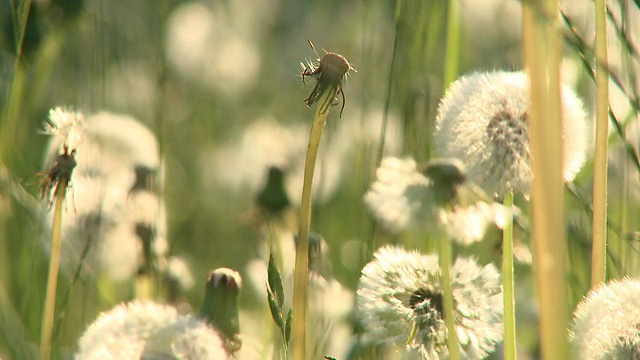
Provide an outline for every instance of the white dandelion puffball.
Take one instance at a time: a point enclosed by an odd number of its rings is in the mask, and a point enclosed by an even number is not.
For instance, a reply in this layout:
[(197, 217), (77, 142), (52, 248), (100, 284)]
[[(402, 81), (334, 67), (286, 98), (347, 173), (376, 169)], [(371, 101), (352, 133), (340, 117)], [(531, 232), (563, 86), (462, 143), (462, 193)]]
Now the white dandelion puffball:
[[(434, 133), (434, 140), (437, 151), (442, 156), (458, 158), (467, 166), (469, 179), (483, 188), (487, 193), (502, 196), (509, 188), (528, 196), (530, 183), (532, 176), (528, 128), (528, 116), (530, 107), (528, 75), (524, 72), (512, 72), (501, 71), (486, 73), (475, 73), (462, 77), (453, 83), (447, 91), (439, 106)], [(572, 181), (580, 170), (586, 159), (587, 143), (589, 134), (585, 111), (581, 101), (569, 87), (563, 85), (561, 91), (563, 127), (563, 151), (564, 155), (563, 176), (566, 182)]]
[[(416, 251), (407, 251), (401, 248), (385, 245), (374, 254), (374, 259), (366, 265), (362, 272), (357, 291), (356, 314), (363, 328), (365, 340), (377, 344), (406, 345), (406, 350), (422, 359), (446, 359), (448, 355), (447, 342), (447, 331), (443, 317), (443, 305), (442, 280), (436, 255), (423, 255)], [(481, 267), (472, 259), (459, 258), (455, 262), (451, 270), (456, 330), (461, 353), (465, 359), (482, 359), (494, 350), (496, 344), (502, 340), (503, 332), (502, 320), (503, 306), (499, 272), (491, 264)]]
[(429, 180), (417, 171), (417, 163), (412, 159), (403, 159), (392, 157), (383, 158), (380, 166), (376, 171), (376, 180), (371, 186), (364, 198), (365, 203), (374, 217), (387, 229), (392, 232), (400, 232), (410, 227), (417, 213), (422, 206), (419, 198), (410, 196), (411, 189), (427, 189), (430, 185)]
[[(112, 280), (122, 281), (130, 279), (137, 274), (143, 262), (143, 243), (150, 240), (152, 253), (160, 258), (169, 250), (166, 238), (166, 211), (159, 194), (162, 181), (162, 169), (158, 144), (154, 135), (149, 129), (132, 117), (103, 112), (87, 117), (85, 123), (84, 138), (76, 150), (77, 165), (74, 171), (68, 203), (68, 210), (63, 218), (62, 229), (63, 248), (61, 262), (66, 271), (75, 271), (87, 244), (91, 246), (83, 264), (83, 270), (106, 274)], [(45, 162), (49, 163), (53, 161), (60, 146), (60, 140), (54, 137), (49, 144)], [(49, 223), (53, 215), (47, 214)], [(44, 240), (49, 243), (49, 238), (45, 235)]]
[(594, 289), (583, 299), (574, 312), (574, 318), (572, 326), (572, 344), (574, 359), (589, 360), (640, 359), (640, 280), (627, 278), (622, 280), (613, 280)]
[[(440, 174), (437, 169), (431, 174), (433, 178), (418, 171), (416, 162), (411, 159), (401, 159), (387, 156), (376, 171), (376, 179), (364, 197), (364, 201), (373, 217), (388, 231), (394, 233), (415, 229), (422, 231), (443, 231), (459, 244), (466, 245), (482, 240), (491, 224), (501, 229), (510, 210), (501, 204), (485, 202), (466, 188), (464, 170), (459, 162), (454, 160), (431, 161), (430, 170), (440, 166)], [(449, 192), (452, 198), (442, 197)], [(451, 202), (450, 206), (441, 202)], [(450, 171), (441, 171), (445, 167)], [(464, 199), (460, 198), (464, 192)]]
[(203, 320), (191, 315), (178, 315), (176, 310), (172, 307), (149, 302), (134, 301), (127, 304), (122, 304), (103, 314), (92, 324), (88, 328), (82, 336), (79, 342), (79, 350), (76, 355), (76, 360), (116, 359), (120, 360), (155, 359), (228, 359), (227, 355), (218, 332)]

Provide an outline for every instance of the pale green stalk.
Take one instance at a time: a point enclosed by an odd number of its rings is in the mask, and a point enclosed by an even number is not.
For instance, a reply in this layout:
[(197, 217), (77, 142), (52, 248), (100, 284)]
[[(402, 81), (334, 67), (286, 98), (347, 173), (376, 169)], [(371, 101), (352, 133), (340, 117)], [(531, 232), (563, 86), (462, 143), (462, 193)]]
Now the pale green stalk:
[(606, 0), (595, 0), (596, 38), (595, 50), (597, 75), (596, 80), (597, 89), (596, 124), (596, 140), (594, 162), (593, 211), (591, 287), (601, 283), (605, 282), (606, 274), (607, 228), (607, 176), (608, 140), (608, 73), (606, 17)]
[(503, 204), (509, 211), (503, 230), (503, 256), (502, 267), (504, 314), (504, 360), (516, 360), (516, 339), (515, 316), (514, 278), (513, 247), (513, 215), (512, 211), (513, 205), (513, 191), (509, 189), (504, 196)]
[(40, 344), (40, 360), (46, 360), (50, 359), (51, 351), (51, 344), (53, 329), (55, 312), (56, 294), (60, 260), (61, 242), (61, 231), (63, 207), (67, 185), (66, 181), (60, 181), (56, 193), (56, 199), (53, 218), (51, 254), (46, 293), (44, 311), (42, 321)]
[(323, 93), (318, 102), (309, 138), (305, 164), (300, 213), (300, 220), (296, 253), (294, 277), (292, 338), (292, 354), (294, 360), (306, 360), (306, 342), (307, 338), (306, 333), (308, 297), (308, 257), (309, 237), (311, 218), (312, 192), (312, 184), (318, 149), (331, 102), (335, 97), (337, 89), (332, 87)]
[(448, 16), (447, 21), (447, 33), (444, 68), (444, 82), (443, 91), (447, 89), (450, 83), (451, 83), (456, 79), (458, 72), (458, 68), (460, 44), (460, 19), (459, 15), (460, 11), (460, 5), (459, 0), (449, 0)]
[(557, 0), (524, 2), (523, 20), (524, 56), (530, 77), (531, 107), (529, 114), (529, 128), (532, 159), (533, 179), (531, 188), (532, 226), (532, 239), (534, 254), (534, 266), (539, 307), (539, 329), (542, 359), (569, 360), (568, 334), (567, 330), (568, 322), (566, 267), (566, 238), (564, 216), (564, 201), (562, 167), (563, 151), (562, 140), (559, 71), (561, 40), (559, 32)]
[(439, 249), (439, 264), (442, 277), (444, 314), (444, 319), (447, 330), (447, 345), (449, 352), (449, 360), (457, 360), (461, 359), (455, 325), (454, 307), (452, 281), (451, 276), (452, 254), (452, 248), (451, 239), (447, 236), (442, 236), (438, 241)]

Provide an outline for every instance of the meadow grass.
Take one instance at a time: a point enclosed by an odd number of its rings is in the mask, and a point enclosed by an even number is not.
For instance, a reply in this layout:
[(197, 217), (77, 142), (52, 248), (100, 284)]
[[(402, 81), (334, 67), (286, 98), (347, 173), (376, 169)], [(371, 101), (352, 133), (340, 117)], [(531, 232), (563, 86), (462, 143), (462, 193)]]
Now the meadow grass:
[[(639, 233), (640, 189), (638, 71), (640, 64), (637, 38), (640, 9), (636, 2), (589, 0), (571, 2), (481, 1), (312, 2), (302, 4), (286, 1), (191, 2), (138, 0), (124, 4), (116, 2), (38, 2), (11, 0), (0, 13), (3, 35), (0, 53), (0, 309), (0, 359), (48, 358), (72, 359), (84, 330), (102, 313), (135, 298), (148, 298), (192, 313), (204, 303), (206, 276), (212, 268), (227, 267), (237, 270), (245, 280), (240, 295), (240, 359), (267, 359), (287, 351), (291, 360), (330, 356), (340, 359), (398, 359), (411, 334), (394, 346), (372, 342), (355, 309), (360, 273), (377, 249), (389, 243), (440, 255), (444, 284), (454, 259), (473, 255), (481, 265), (494, 264), (503, 272), (505, 358), (568, 359), (573, 310), (594, 285), (627, 276), (640, 277)], [(384, 157), (412, 158), (419, 164), (440, 156), (432, 143), (436, 112), (448, 86), (464, 73), (501, 70), (527, 69), (531, 77), (532, 106), (529, 112), (533, 175), (531, 198), (515, 193), (513, 226), (490, 227), (483, 241), (468, 247), (413, 230), (389, 232), (368, 210), (363, 200)], [(57, 245), (51, 250), (51, 212), (38, 196), (39, 172), (44, 171), (48, 139), (39, 133), (49, 109), (65, 104), (91, 115), (103, 110), (132, 115), (153, 132), (159, 141), (156, 198), (166, 209), (166, 217), (144, 208), (151, 222), (165, 224), (168, 249), (156, 252), (137, 243), (149, 256), (145, 274), (115, 279), (93, 258), (110, 250), (122, 259), (129, 254), (102, 248), (98, 231), (76, 249), (62, 226), (60, 274), (48, 269)], [(571, 183), (562, 184), (560, 80), (576, 90), (584, 102), (594, 134), (584, 167)], [(280, 166), (299, 228), (257, 231), (243, 217), (256, 203), (256, 197), (270, 166)], [(347, 58), (359, 72), (308, 108), (303, 101), (318, 78), (307, 75), (304, 89), (297, 65), (308, 58), (307, 38)], [(277, 266), (284, 294), (278, 303), (282, 317), (293, 308), (292, 343), (281, 344), (286, 334), (274, 335), (267, 300), (267, 267)], [(55, 216), (73, 217), (88, 199), (72, 178), (67, 200), (55, 202)], [(268, 117), (281, 126), (267, 141), (247, 141), (247, 129)], [(182, 257), (196, 283), (192, 288), (180, 286), (167, 267), (171, 257)], [(321, 233), (324, 243), (317, 268), (309, 270), (309, 232)], [(444, 286), (444, 320), (451, 334), (454, 303), (450, 286)], [(277, 249), (272, 266), (261, 248)], [(116, 168), (104, 162), (96, 167), (116, 175)], [(522, 248), (531, 250), (532, 264), (520, 257)], [(290, 239), (298, 232), (297, 252), (291, 252)], [(511, 208), (510, 197), (491, 199)], [(248, 266), (256, 259), (264, 273)], [(151, 289), (141, 294), (140, 279)], [(109, 197), (99, 201), (105, 212)], [(65, 263), (70, 253), (77, 262)]]

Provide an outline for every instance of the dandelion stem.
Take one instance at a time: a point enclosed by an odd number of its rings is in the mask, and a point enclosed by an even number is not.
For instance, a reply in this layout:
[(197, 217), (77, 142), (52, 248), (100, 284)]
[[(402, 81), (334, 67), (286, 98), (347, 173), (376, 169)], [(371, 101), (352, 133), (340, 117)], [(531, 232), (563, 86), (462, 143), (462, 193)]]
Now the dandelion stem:
[(540, 312), (541, 359), (570, 359), (569, 353), (567, 329), (568, 325), (568, 316), (566, 268), (566, 231), (564, 219), (564, 192), (562, 169), (563, 163), (562, 126), (560, 99), (559, 66), (561, 43), (558, 20), (558, 0), (524, 2), (523, 25), (524, 58), (529, 72), (531, 95), (531, 108), (529, 114), (529, 123), (533, 176), (531, 189), (532, 229), (535, 274)]
[(439, 250), (439, 263), (442, 279), (444, 314), (444, 318), (447, 329), (447, 345), (449, 352), (449, 360), (460, 360), (460, 355), (455, 325), (454, 310), (453, 292), (451, 275), (452, 249), (451, 239), (447, 236), (443, 236), (438, 240)]
[(503, 260), (502, 264), (503, 284), (504, 318), (504, 360), (516, 360), (516, 340), (515, 317), (514, 280), (513, 255), (513, 215), (512, 211), (513, 205), (513, 190), (508, 190), (504, 196), (503, 204), (509, 210), (503, 230)]
[(61, 243), (61, 230), (63, 207), (67, 185), (66, 181), (60, 181), (56, 193), (56, 198), (53, 221), (51, 254), (46, 293), (45, 306), (42, 320), (42, 324), (40, 344), (40, 360), (46, 360), (50, 359), (51, 351), (51, 344), (54, 321), (57, 285), (59, 270)]
[(292, 334), (292, 354), (294, 360), (306, 360), (306, 331), (308, 296), (308, 255), (312, 197), (311, 190), (318, 149), (324, 127), (331, 103), (335, 97), (337, 89), (332, 87), (323, 93), (318, 102), (310, 134), (306, 156), (300, 214), (300, 220), (294, 274), (293, 315)]
[(605, 281), (606, 277), (607, 220), (607, 181), (608, 133), (608, 74), (607, 70), (608, 65), (607, 54), (606, 9), (606, 4), (604, 0), (596, 0), (595, 14), (596, 18), (596, 56), (597, 76), (596, 80), (597, 86), (596, 135), (594, 166), (593, 213), (593, 238), (591, 283), (592, 287)]

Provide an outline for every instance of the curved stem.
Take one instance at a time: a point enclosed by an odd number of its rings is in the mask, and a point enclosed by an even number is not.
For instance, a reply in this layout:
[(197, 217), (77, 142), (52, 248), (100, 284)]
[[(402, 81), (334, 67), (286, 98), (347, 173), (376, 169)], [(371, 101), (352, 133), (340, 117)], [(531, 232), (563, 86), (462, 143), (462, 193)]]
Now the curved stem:
[(292, 342), (292, 354), (294, 360), (306, 360), (306, 331), (308, 296), (308, 259), (309, 237), (311, 217), (312, 193), (312, 184), (318, 149), (324, 127), (329, 111), (329, 107), (335, 96), (337, 89), (327, 89), (318, 102), (310, 134), (306, 156), (303, 185), (301, 204), (299, 226), (294, 275)]

